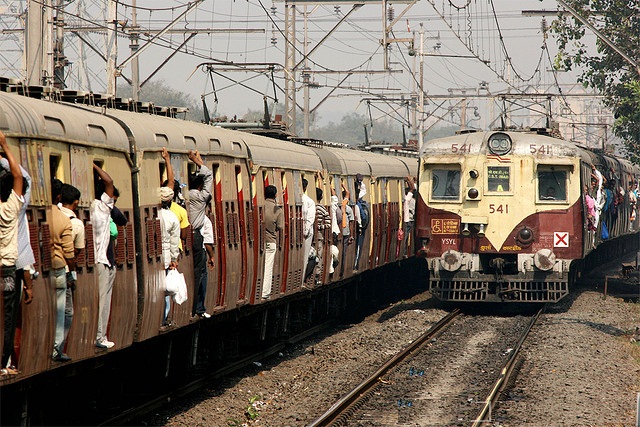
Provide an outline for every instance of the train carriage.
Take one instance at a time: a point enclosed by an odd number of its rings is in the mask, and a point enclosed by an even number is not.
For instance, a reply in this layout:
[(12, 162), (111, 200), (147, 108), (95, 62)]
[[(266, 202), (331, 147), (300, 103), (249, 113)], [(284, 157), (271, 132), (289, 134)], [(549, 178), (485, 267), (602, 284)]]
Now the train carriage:
[[(615, 216), (604, 210), (608, 187), (612, 188), (611, 194), (625, 192), (629, 182), (637, 182), (638, 168), (623, 160), (598, 154), (578, 145), (535, 132), (467, 132), (429, 142), (422, 153), (419, 184), (420, 199), (417, 208), (417, 235), (421, 254), (427, 258), (430, 274), (430, 289), (440, 300), (460, 302), (468, 301), (535, 302), (557, 301), (568, 294), (572, 282), (578, 273), (593, 260), (592, 252), (599, 250), (609, 257), (631, 248), (628, 237), (637, 230), (637, 221), (628, 221), (634, 207), (628, 202), (620, 202)], [(586, 209), (587, 195), (602, 204), (594, 217)], [(605, 239), (602, 232), (603, 222), (609, 232)]]
[[(289, 312), (290, 297), (312, 287), (320, 291), (316, 311), (329, 302), (329, 290), (364, 272), (398, 260), (396, 233), (402, 223), (401, 206), (405, 176), (416, 174), (417, 161), (321, 145), (306, 145), (150, 114), (159, 110), (149, 108), (147, 114), (109, 107), (116, 104), (92, 105), (100, 96), (78, 96), (74, 103), (40, 98), (42, 91), (32, 98), (0, 90), (0, 128), (33, 178), (31, 203), (27, 212), (39, 276), (34, 282), (34, 303), (22, 306), (22, 319), (13, 362), (22, 374), (0, 378), (0, 385), (19, 383), (42, 372), (62, 367), (51, 359), (54, 333), (55, 291), (51, 282), (51, 236), (48, 221), (52, 207), (51, 184), (53, 177), (76, 186), (82, 193), (77, 215), (85, 224), (85, 249), (78, 257), (78, 280), (74, 298), (75, 314), (65, 350), (73, 362), (105, 356), (127, 347), (135, 346), (161, 334), (164, 304), (164, 273), (158, 217), (160, 184), (167, 176), (161, 149), (167, 147), (176, 178), (185, 185), (196, 166), (188, 160), (188, 150), (198, 150), (213, 173), (212, 199), (207, 214), (214, 225), (214, 268), (209, 270), (206, 303), (215, 320), (235, 322), (237, 344), (226, 343), (226, 349), (203, 348), (220, 342), (203, 336), (198, 345), (198, 330), (211, 332), (206, 321), (195, 325), (191, 313), (193, 290), (193, 265), (190, 235), (179, 262), (179, 269), (186, 277), (189, 299), (181, 305), (173, 303), (170, 316), (175, 330), (193, 331), (192, 347), (173, 363), (170, 345), (166, 354), (167, 364), (178, 364), (186, 354), (193, 365), (223, 352), (239, 353), (249, 344), (241, 342), (242, 335), (255, 334), (255, 322), (261, 322), (259, 340), (287, 332), (288, 313), (282, 319), (265, 315), (272, 310)], [(325, 245), (319, 277), (302, 283), (308, 255), (304, 253), (302, 206), (302, 178), (309, 180), (307, 194), (315, 201), (315, 186), (325, 190), (321, 203), (329, 209), (332, 185), (339, 195), (343, 183), (350, 191), (350, 205), (356, 203), (355, 176), (362, 173), (371, 220), (364, 236), (359, 263), (356, 267), (356, 244), (349, 244), (342, 263), (344, 274), (329, 275), (329, 245)], [(111, 175), (120, 194), (117, 205), (129, 220), (119, 231), (115, 251), (117, 270), (107, 334), (116, 346), (108, 351), (95, 347), (99, 299), (90, 208), (96, 196), (97, 177), (91, 170), (95, 163)], [(274, 271), (272, 298), (267, 304), (261, 300), (264, 257), (263, 188), (270, 183), (278, 188), (277, 202), (285, 211), (285, 229), (281, 232)], [(300, 305), (298, 319), (307, 315), (307, 309)], [(331, 240), (330, 230), (324, 230), (325, 241)]]
[[(13, 361), (26, 376), (51, 368), (51, 354), (53, 344), (55, 305), (55, 290), (48, 281), (51, 268), (51, 238), (49, 220), (52, 207), (51, 184), (53, 177), (68, 182), (80, 189), (83, 195), (78, 210), (78, 217), (85, 222), (86, 232), (85, 251), (78, 256), (78, 278), (74, 300), (75, 319), (70, 328), (67, 351), (74, 359), (82, 359), (95, 356), (95, 340), (97, 324), (98, 294), (97, 276), (94, 272), (93, 240), (89, 207), (95, 195), (90, 173), (92, 161), (100, 162), (110, 174), (121, 177), (119, 183), (124, 189), (131, 186), (128, 139), (124, 131), (118, 124), (103, 116), (86, 113), (71, 106), (55, 105), (0, 91), (0, 128), (4, 131), (15, 154), (19, 153), (22, 166), (27, 170), (32, 178), (31, 203), (27, 211), (31, 242), (40, 276), (34, 281), (33, 290), (34, 299), (31, 304), (22, 306), (22, 327), (19, 332), (20, 342), (18, 360)], [(135, 271), (132, 228), (124, 227), (120, 231), (121, 251), (117, 253), (118, 273), (122, 279), (114, 289), (113, 300), (121, 309), (120, 314), (112, 316), (111, 335), (120, 347), (130, 345), (134, 338), (137, 308)], [(132, 217), (133, 200), (129, 194), (124, 194), (118, 204), (127, 216)]]

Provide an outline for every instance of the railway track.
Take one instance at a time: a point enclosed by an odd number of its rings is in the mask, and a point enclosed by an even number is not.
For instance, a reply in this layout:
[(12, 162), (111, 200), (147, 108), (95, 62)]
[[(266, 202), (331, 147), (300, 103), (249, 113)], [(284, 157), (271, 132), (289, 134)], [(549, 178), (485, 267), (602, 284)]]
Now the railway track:
[(513, 374), (517, 370), (518, 352), (543, 310), (532, 316), (500, 317), (496, 316), (461, 316), (457, 310), (446, 316), (409, 346), (390, 359), (372, 375), (341, 398), (323, 414), (307, 426), (309, 427), (332, 426), (375, 426), (410, 425), (437, 426), (474, 422), (474, 426), (484, 425), (491, 417), (491, 411), (497, 399)]

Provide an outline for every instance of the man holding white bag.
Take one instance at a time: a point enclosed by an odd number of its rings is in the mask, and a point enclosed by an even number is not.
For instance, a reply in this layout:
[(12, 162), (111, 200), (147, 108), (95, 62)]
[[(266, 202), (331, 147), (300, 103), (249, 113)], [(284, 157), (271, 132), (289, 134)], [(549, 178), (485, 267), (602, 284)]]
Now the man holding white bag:
[[(160, 205), (161, 209), (157, 213), (160, 220), (162, 243), (162, 253), (164, 264), (165, 272), (168, 276), (171, 270), (177, 269), (178, 264), (180, 237), (180, 222), (176, 215), (170, 209), (174, 194), (173, 186), (174, 180), (174, 175), (167, 149), (163, 147), (162, 152), (162, 156), (166, 163), (167, 177), (167, 186), (160, 187)], [(170, 325), (167, 320), (171, 304), (171, 296), (176, 292), (168, 286), (165, 292), (165, 307), (162, 327), (161, 331), (168, 329)]]

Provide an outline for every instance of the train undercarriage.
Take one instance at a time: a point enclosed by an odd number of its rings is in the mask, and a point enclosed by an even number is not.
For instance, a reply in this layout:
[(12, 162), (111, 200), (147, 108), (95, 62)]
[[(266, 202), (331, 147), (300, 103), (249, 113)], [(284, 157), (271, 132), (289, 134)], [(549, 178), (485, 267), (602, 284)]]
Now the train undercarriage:
[(429, 288), (434, 297), (441, 301), (456, 302), (544, 303), (558, 301), (568, 295), (575, 280), (589, 270), (622, 257), (626, 254), (638, 251), (640, 247), (640, 233), (635, 233), (602, 243), (583, 259), (569, 260), (553, 259), (553, 268), (543, 271), (533, 265), (540, 265), (528, 260), (531, 255), (503, 254), (479, 255), (461, 254), (455, 265), (455, 271), (447, 271), (442, 265), (441, 260), (446, 259), (451, 262), (446, 254), (439, 258), (428, 258), (429, 272)]

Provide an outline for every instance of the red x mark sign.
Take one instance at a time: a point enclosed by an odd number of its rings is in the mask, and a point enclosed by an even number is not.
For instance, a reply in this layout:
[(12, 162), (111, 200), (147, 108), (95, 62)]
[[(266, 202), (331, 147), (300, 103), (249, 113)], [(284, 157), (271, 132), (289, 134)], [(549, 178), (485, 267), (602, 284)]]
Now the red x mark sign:
[(554, 232), (554, 247), (569, 247), (569, 233), (567, 232)]

